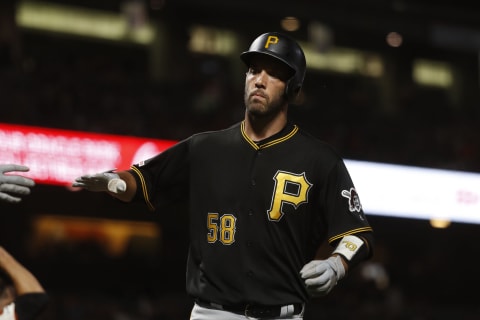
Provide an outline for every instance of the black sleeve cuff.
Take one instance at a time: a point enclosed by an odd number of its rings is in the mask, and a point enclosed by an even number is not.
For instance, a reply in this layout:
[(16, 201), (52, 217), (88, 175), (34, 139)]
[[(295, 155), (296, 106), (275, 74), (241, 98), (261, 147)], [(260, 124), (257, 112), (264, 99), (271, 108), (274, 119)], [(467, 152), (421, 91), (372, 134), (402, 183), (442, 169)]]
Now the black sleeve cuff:
[(15, 300), (15, 310), (18, 320), (34, 320), (46, 307), (49, 301), (48, 294), (39, 292), (41, 293), (30, 293), (19, 295)]

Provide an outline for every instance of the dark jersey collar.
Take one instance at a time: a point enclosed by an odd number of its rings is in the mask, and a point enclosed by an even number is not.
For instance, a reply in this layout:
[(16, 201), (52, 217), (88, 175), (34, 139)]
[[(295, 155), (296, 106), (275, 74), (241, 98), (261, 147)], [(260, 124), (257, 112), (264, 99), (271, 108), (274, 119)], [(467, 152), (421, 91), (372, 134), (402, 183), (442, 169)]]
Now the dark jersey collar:
[(241, 131), (242, 135), (247, 142), (255, 149), (262, 149), (282, 142), (292, 137), (298, 130), (297, 126), (289, 122), (286, 125), (281, 131), (267, 138), (260, 141), (254, 141), (248, 137), (245, 131), (245, 121), (242, 121), (241, 126)]

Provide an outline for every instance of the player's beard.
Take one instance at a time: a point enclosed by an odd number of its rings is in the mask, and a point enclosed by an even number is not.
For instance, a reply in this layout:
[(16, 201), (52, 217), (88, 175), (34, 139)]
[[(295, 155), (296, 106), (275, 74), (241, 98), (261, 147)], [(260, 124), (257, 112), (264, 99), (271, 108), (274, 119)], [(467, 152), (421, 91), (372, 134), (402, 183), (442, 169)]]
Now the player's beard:
[[(272, 96), (267, 94), (260, 90), (256, 90), (251, 92), (245, 89), (244, 100), (247, 113), (251, 116), (255, 118), (271, 118), (278, 114), (284, 108), (286, 103), (286, 99), (284, 95), (278, 95)], [(257, 91), (263, 98), (258, 98), (253, 95)]]

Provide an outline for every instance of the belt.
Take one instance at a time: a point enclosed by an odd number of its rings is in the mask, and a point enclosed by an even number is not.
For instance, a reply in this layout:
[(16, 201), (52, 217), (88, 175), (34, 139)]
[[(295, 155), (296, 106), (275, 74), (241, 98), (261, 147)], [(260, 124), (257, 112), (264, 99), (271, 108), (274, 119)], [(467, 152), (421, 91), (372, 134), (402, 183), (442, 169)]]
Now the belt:
[(199, 305), (206, 308), (221, 310), (231, 312), (236, 314), (243, 315), (248, 318), (255, 318), (259, 319), (277, 317), (299, 315), (303, 312), (304, 307), (304, 303), (298, 303), (287, 305), (273, 306), (269, 306), (255, 305), (249, 304), (237, 306), (228, 306), (209, 302), (204, 300), (196, 299), (195, 302)]

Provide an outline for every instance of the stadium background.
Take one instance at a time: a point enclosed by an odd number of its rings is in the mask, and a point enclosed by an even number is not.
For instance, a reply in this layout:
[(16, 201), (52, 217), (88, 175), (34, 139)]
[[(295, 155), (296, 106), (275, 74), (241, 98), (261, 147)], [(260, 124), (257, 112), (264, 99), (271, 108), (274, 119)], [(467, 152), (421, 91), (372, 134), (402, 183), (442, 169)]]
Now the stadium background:
[[(243, 71), (237, 52), (224, 54), (201, 49), (217, 47), (208, 44), (195, 51), (192, 42), (194, 30), (235, 37), (241, 51), (260, 32), (282, 29), (281, 23), (287, 17), (298, 17), (300, 26), (290, 33), (298, 39), (313, 44), (318, 52), (328, 52), (337, 48), (355, 49), (365, 64), (345, 72), (321, 67), (308, 69), (302, 102), (291, 114), (306, 128), (335, 147), (345, 158), (480, 173), (479, 87), (480, 11), (475, 4), (461, 1), (282, 1), (116, 1), (58, 0), (48, 2), (7, 0), (0, 3), (0, 122), (101, 133), (179, 140), (199, 131), (222, 128), (242, 118)], [(184, 218), (171, 214), (157, 218), (140, 206), (125, 206), (103, 195), (76, 192), (64, 187), (39, 185), (22, 204), (14, 206), (1, 204), (0, 241), (37, 275), (54, 299), (45, 319), (113, 319), (118, 320), (187, 319), (192, 301), (184, 294), (184, 263), (187, 243)], [(456, 222), (443, 229), (432, 228), (429, 221), (371, 216), (370, 220), (377, 234), (377, 247), (374, 259), (351, 275), (328, 297), (316, 300), (307, 310), (306, 319), (338, 318), (345, 319), (475, 319), (480, 312), (475, 291), (480, 284), (476, 274), (478, 261), (476, 243), (480, 226)], [(132, 29), (152, 25), (162, 36), (146, 44), (127, 39), (113, 40), (30, 27), (19, 24), (18, 10), (27, 4), (66, 5), (128, 17)], [(436, 62), (450, 70), (451, 81), (442, 82), (439, 75), (424, 83), (413, 76), (418, 61)], [(127, 242), (113, 250), (106, 230), (128, 228)], [(70, 226), (68, 234), (55, 234), (55, 228), (41, 229), (42, 224)], [(380, 75), (374, 63), (379, 56), (386, 66)]]

